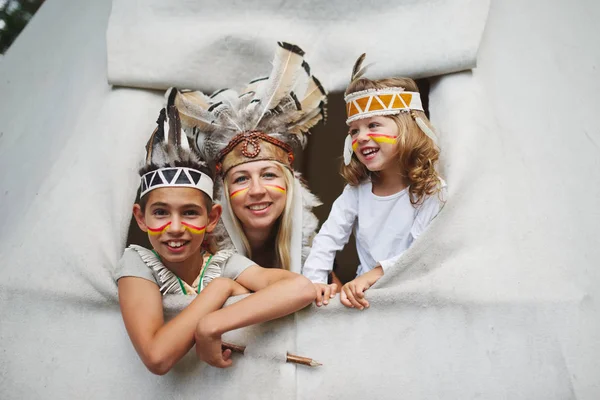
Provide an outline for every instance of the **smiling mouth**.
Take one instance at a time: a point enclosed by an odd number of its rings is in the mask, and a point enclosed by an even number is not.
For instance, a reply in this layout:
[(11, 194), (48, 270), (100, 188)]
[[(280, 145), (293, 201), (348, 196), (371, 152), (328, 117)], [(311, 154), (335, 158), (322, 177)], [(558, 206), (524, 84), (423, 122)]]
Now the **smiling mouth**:
[(361, 154), (366, 157), (370, 155), (372, 155), (378, 152), (380, 150), (377, 148), (366, 148), (361, 150)]
[(171, 240), (163, 243), (166, 244), (166, 245), (171, 248), (176, 249), (180, 248), (189, 243), (189, 241), (177, 240)]
[(247, 206), (248, 209), (252, 211), (261, 211), (266, 209), (272, 204), (270, 203), (257, 203), (259, 204), (254, 204)]

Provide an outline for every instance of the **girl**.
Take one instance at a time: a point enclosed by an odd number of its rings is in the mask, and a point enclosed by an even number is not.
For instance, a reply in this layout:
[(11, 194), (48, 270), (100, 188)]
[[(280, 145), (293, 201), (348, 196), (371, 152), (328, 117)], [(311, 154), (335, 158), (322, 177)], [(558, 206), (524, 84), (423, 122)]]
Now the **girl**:
[[(147, 146), (146, 166), (141, 170), (140, 202), (134, 205), (134, 215), (140, 229), (148, 233), (152, 251), (136, 245), (126, 249), (114, 275), (118, 283), (119, 301), (126, 329), (135, 348), (147, 368), (155, 374), (164, 374), (195, 345), (199, 358), (216, 367), (227, 367), (231, 365), (230, 350), (221, 351), (221, 335), (231, 330), (281, 317), (294, 312), (311, 303), (315, 296), (314, 287), (306, 278), (288, 271), (264, 269), (242, 257), (227, 251), (212, 253), (205, 241), (205, 234), (213, 231), (221, 214), (221, 207), (213, 202), (213, 181), (210, 170), (187, 146), (187, 138), (182, 135), (178, 112), (174, 106), (168, 106), (168, 119), (164, 109), (158, 120), (158, 125)], [(196, 296), (186, 308), (169, 322), (164, 322), (162, 294), (179, 293)], [(221, 310), (228, 297), (249, 292), (257, 292)], [(235, 280), (219, 277), (223, 263), (237, 271)]]
[(361, 64), (364, 59), (364, 53), (355, 64), (352, 81), (346, 91), (346, 99), (349, 130), (344, 151), (344, 163), (341, 172), (348, 184), (339, 198), (334, 202), (330, 215), (315, 238), (311, 252), (304, 266), (303, 274), (313, 281), (317, 289), (316, 305), (327, 304), (327, 299), (334, 296), (334, 288), (326, 284), (336, 252), (346, 244), (353, 229), (355, 229), (356, 245), (360, 263), (357, 270), (357, 277), (342, 287), (340, 298), (344, 305), (362, 310), (370, 305), (363, 295), (386, 271), (393, 267), (402, 254), (423, 231), (443, 206), (442, 190), (445, 185), (436, 170), (439, 154), (434, 134), (423, 111), (417, 86), (413, 80), (406, 78), (397, 78), (377, 80), (362, 78)]

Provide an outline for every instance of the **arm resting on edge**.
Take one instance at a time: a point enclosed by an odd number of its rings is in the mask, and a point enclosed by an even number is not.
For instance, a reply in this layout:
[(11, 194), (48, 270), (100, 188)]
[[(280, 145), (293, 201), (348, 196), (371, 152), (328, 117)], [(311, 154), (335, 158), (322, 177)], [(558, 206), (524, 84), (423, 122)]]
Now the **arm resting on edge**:
[(180, 313), (166, 324), (164, 320), (162, 300), (162, 296), (156, 284), (145, 279), (136, 277), (125, 277), (118, 280), (119, 302), (126, 329), (136, 350), (144, 364), (154, 374), (163, 375), (169, 371), (175, 363), (185, 355), (194, 344), (194, 334), (199, 318), (222, 307), (229, 296), (244, 293), (245, 289), (240, 285), (231, 280), (223, 278), (216, 278)]

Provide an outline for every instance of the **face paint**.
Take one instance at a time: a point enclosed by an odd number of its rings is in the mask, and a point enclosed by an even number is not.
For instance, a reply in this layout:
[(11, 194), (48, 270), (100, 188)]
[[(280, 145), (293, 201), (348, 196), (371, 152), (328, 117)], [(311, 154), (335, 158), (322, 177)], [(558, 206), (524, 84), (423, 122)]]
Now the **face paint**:
[(235, 191), (231, 193), (230, 194), (230, 199), (238, 195), (243, 193), (249, 189), (250, 188), (244, 188)]
[(152, 228), (148, 227), (148, 234), (153, 235), (159, 235), (165, 232), (171, 224), (171, 222), (169, 222), (164, 225), (158, 228)]
[(286, 189), (280, 186), (276, 185), (264, 185), (264, 187), (271, 190), (275, 190), (279, 192), (284, 193), (286, 192)]
[[(184, 222), (180, 222), (190, 233), (195, 234), (203, 234), (206, 230), (206, 226), (198, 227), (191, 224)], [(167, 230), (171, 224), (171, 222), (169, 222), (164, 225), (158, 228), (147, 228), (149, 234), (155, 236), (163, 234)]]
[[(367, 134), (367, 136), (377, 143), (383, 143), (392, 144), (396, 143), (397, 137), (395, 136), (380, 134), (371, 133)], [(358, 144), (357, 139), (353, 139), (355, 140), (352, 140), (352, 151), (356, 151), (358, 147)]]
[(397, 140), (397, 136), (386, 135), (382, 134), (369, 133), (368, 135), (371, 139), (377, 143), (382, 143), (395, 144)]
[(194, 234), (204, 234), (206, 230), (206, 226), (198, 227), (191, 224), (185, 222), (181, 222), (181, 223), (185, 228), (187, 230), (191, 233)]

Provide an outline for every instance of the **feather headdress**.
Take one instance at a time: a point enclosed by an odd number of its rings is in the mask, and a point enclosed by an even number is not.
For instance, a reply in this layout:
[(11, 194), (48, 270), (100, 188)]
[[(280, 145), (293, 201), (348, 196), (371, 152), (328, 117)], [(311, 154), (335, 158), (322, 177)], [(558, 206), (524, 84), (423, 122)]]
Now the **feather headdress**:
[[(263, 160), (278, 161), (292, 170), (293, 150), (306, 146), (308, 131), (320, 121), (326, 119), (326, 92), (318, 79), (311, 74), (311, 70), (304, 58), (304, 51), (297, 46), (279, 41), (274, 57), (272, 70), (268, 76), (250, 81), (246, 87), (238, 91), (227, 89), (218, 90), (209, 96), (199, 91), (189, 91), (172, 88), (166, 94), (169, 104), (176, 106), (180, 111), (182, 128), (191, 140), (194, 148), (204, 160), (215, 164), (220, 173), (217, 182), (223, 184), (223, 178), (231, 167), (249, 162)], [(310, 246), (318, 221), (311, 211), (319, 202), (302, 184), (297, 174), (293, 174), (294, 180), (287, 193), (292, 195), (291, 212), (294, 222), (289, 239), (290, 265), (280, 265), (300, 274), (302, 261)], [(221, 220), (230, 243), (240, 254), (247, 254), (240, 231), (234, 222), (234, 216), (223, 190), (221, 194), (220, 202), (224, 210)], [(224, 240), (221, 247), (226, 247)]]
[(206, 162), (202, 161), (192, 148), (193, 142), (183, 133), (181, 120), (177, 108), (170, 104), (161, 110), (157, 121), (157, 125), (146, 145), (146, 152), (145, 165), (140, 172), (141, 177), (140, 198), (155, 189), (163, 187), (189, 187), (196, 188), (204, 192), (212, 199), (213, 195), (213, 179), (203, 171), (208, 171)]
[(246, 162), (267, 159), (277, 160), (289, 166), (293, 160), (293, 147), (305, 147), (309, 129), (326, 117), (326, 92), (317, 78), (311, 75), (310, 67), (304, 59), (304, 51), (297, 46), (279, 41), (273, 62), (273, 69), (268, 77), (253, 80), (240, 92), (230, 89), (222, 89), (208, 96), (198, 91), (178, 90), (172, 87), (167, 93), (168, 103), (177, 107), (181, 114), (181, 123), (184, 130), (194, 143), (194, 147), (202, 157), (217, 164), (223, 173), (233, 166)]

